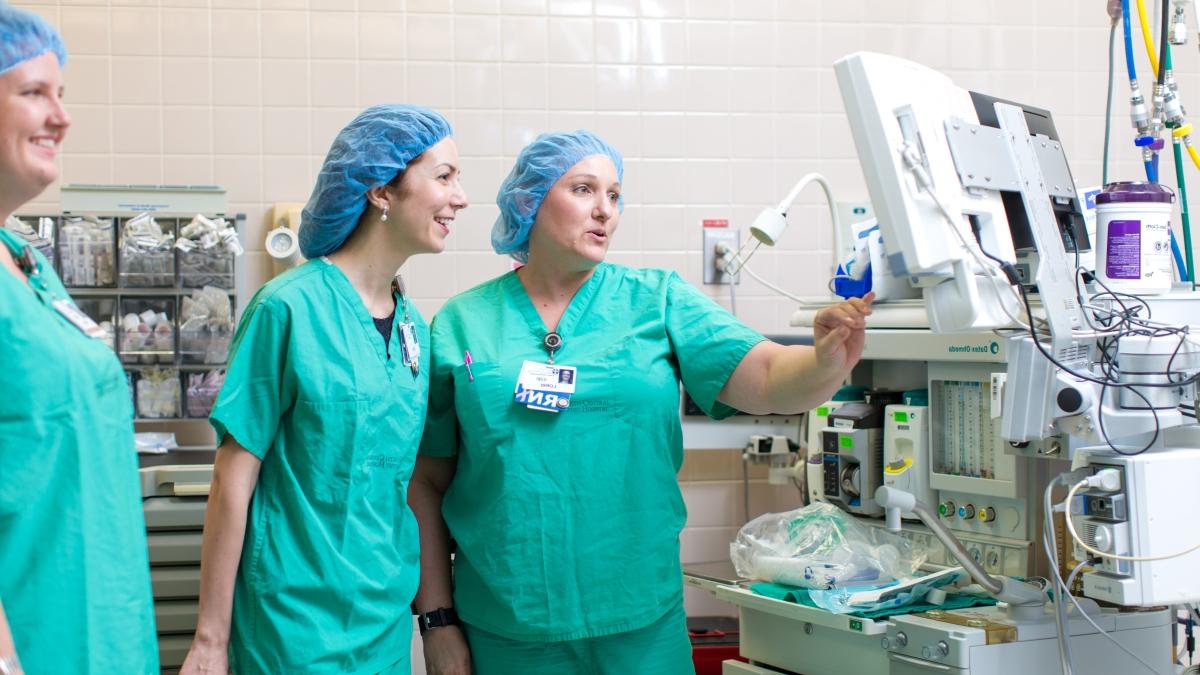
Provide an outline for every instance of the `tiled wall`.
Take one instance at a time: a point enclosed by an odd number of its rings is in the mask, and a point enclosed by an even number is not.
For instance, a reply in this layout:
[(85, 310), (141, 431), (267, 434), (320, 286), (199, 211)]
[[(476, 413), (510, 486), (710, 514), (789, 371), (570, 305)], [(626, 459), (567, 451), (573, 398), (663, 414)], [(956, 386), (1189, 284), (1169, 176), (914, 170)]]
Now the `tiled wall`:
[[(362, 107), (380, 101), (409, 101), (444, 111), (455, 123), (471, 205), (461, 217), (446, 254), (413, 259), (406, 276), (423, 309), (431, 313), (447, 297), (509, 268), (487, 245), (495, 190), (517, 151), (540, 130), (590, 127), (610, 139), (627, 156), (626, 211), (610, 257), (618, 262), (676, 268), (696, 284), (700, 278), (700, 218), (729, 218), (743, 229), (760, 208), (781, 198), (800, 175), (815, 170), (828, 174), (840, 199), (863, 199), (866, 194), (830, 65), (845, 53), (867, 48), (918, 60), (948, 73), (960, 84), (1053, 109), (1080, 182), (1098, 183), (1107, 27), (1102, 0), (838, 0), (48, 0), (21, 2), (62, 27), (72, 58), (66, 71), (69, 104), (75, 123), (64, 148), (63, 182), (216, 183), (227, 187), (234, 210), (248, 213), (246, 275), (251, 290), (268, 275), (261, 244), (268, 207), (276, 201), (304, 201), (332, 135)], [(762, 276), (802, 296), (822, 294), (831, 242), (818, 188), (804, 195), (778, 251), (760, 251), (752, 265)], [(767, 332), (785, 329), (792, 305), (747, 278), (739, 289), (739, 315)], [(1123, 159), (1114, 175), (1139, 176), (1129, 137), (1125, 84), (1118, 63), (1114, 156)], [(1195, 47), (1177, 49), (1185, 103), (1199, 81)], [(58, 190), (50, 189), (34, 207), (54, 209)]]
[[(405, 275), (422, 309), (431, 314), (446, 298), (509, 268), (488, 246), (495, 190), (519, 149), (541, 131), (589, 127), (611, 140), (626, 156), (626, 209), (609, 258), (623, 263), (674, 268), (698, 285), (701, 277), (700, 219), (728, 218), (744, 229), (761, 207), (778, 201), (804, 172), (823, 171), (842, 200), (867, 197), (830, 65), (835, 59), (861, 48), (894, 54), (943, 70), (961, 85), (1053, 110), (1076, 177), (1083, 184), (1099, 183), (1108, 25), (1101, 0), (96, 0), (21, 1), (13, 3), (39, 11), (62, 29), (72, 56), (65, 73), (74, 125), (64, 146), (62, 182), (220, 184), (228, 189), (233, 210), (247, 213), (246, 295), (268, 275), (261, 242), (272, 202), (306, 201), (317, 168), (335, 132), (364, 106), (389, 100), (425, 104), (445, 112), (454, 123), (472, 206), (461, 215), (446, 254), (413, 258)], [(740, 467), (735, 451), (690, 452), (682, 478), (692, 518), (683, 543), (687, 561), (720, 558), (742, 517)], [(819, 189), (803, 194), (779, 249), (759, 251), (751, 266), (769, 280), (803, 296), (823, 294), (831, 241)], [(793, 305), (746, 278), (738, 293), (739, 316), (767, 333), (784, 330)], [(1128, 123), (1127, 85), (1118, 59), (1115, 102), (1113, 177), (1141, 177)], [(1194, 37), (1175, 57), (1184, 102), (1200, 102), (1200, 70)], [(768, 488), (760, 478), (753, 488), (755, 509), (787, 509), (796, 503), (787, 489)], [(57, 186), (29, 207), (32, 212), (57, 209)], [(1148, 71), (1144, 50), (1136, 53), (1143, 75)], [(724, 287), (707, 289), (724, 302)]]

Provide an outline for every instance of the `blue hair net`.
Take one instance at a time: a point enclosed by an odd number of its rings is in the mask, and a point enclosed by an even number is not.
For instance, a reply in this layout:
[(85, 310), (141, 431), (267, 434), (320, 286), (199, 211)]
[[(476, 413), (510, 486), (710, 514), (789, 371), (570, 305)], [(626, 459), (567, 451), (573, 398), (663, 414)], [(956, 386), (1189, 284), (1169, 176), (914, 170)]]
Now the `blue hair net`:
[(37, 14), (10, 6), (7, 2), (0, 1), (0, 75), (28, 60), (35, 58), (49, 51), (57, 56), (60, 67), (65, 65), (67, 58), (66, 50), (58, 31)]
[[(500, 213), (493, 226), (491, 237), (493, 249), (498, 253), (508, 255), (524, 263), (528, 258), (528, 241), (530, 232), (541, 204), (552, 185), (575, 164), (588, 157), (598, 155), (606, 156), (612, 160), (616, 168), (618, 180), (623, 179), (623, 161), (620, 153), (599, 137), (584, 129), (569, 133), (542, 134), (520, 152), (513, 168), (500, 187), (497, 198)], [(623, 211), (623, 198), (618, 200), (618, 208)]]
[(311, 260), (339, 249), (355, 228), (367, 205), (366, 193), (369, 189), (389, 183), (412, 161), (431, 146), (452, 134), (451, 126), (441, 114), (429, 109), (412, 105), (385, 104), (368, 107), (338, 133), (324, 161), (311, 196), (302, 212), (299, 241), (302, 254)]

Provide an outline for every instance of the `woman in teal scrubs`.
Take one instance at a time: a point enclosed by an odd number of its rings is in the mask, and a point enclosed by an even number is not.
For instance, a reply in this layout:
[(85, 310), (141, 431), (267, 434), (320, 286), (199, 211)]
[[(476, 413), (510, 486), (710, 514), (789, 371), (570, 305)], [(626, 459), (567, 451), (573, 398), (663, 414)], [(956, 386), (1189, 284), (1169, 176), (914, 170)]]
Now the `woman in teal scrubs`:
[[(5, 347), (4, 394), (0, 399), (0, 673), (60, 673), (155, 673), (159, 672), (144, 524), (133, 434), (133, 411), (125, 375), (110, 345), (97, 338), (100, 329), (74, 306), (49, 261), (15, 234), (0, 228), (0, 343)], [(62, 70), (67, 57), (59, 34), (39, 16), (4, 5), (0, 7), (0, 219), (6, 219), (59, 177), (55, 157), (71, 121), (62, 104)]]
[(370, 107), (338, 133), (302, 217), (299, 242), (308, 262), (270, 281), (251, 299), (238, 326), (227, 378), (210, 418), (219, 443), (203, 541), (200, 610), (196, 636), (183, 673), (294, 673), (408, 673), (412, 621), (409, 607), (418, 583), (418, 539), (415, 519), (404, 501), (426, 413), (429, 355), (428, 327), (395, 276), (410, 255), (441, 252), (457, 212), (468, 205), (459, 181), (458, 156), (449, 125), (439, 113), (415, 106), (385, 105)]
[[(860, 357), (870, 298), (835, 305), (817, 314), (814, 347), (786, 347), (764, 340), (670, 270), (630, 268), (603, 262), (621, 215), (622, 157), (601, 139), (584, 131), (541, 136), (523, 151), (497, 196), (501, 214), (493, 229), (493, 248), (527, 264), (452, 298), (434, 318), (429, 416), (410, 496), (422, 535), (422, 580), (415, 604), (417, 612), (454, 609), (462, 624), (426, 630), (423, 646), (431, 674), (468, 673), (691, 673), (692, 663), (685, 624), (679, 538), (687, 513), (675, 478), (683, 460), (679, 383), (710, 416), (722, 418), (738, 409), (756, 413), (796, 413), (828, 398)], [(448, 559), (448, 536), (457, 542), (452, 589)]]

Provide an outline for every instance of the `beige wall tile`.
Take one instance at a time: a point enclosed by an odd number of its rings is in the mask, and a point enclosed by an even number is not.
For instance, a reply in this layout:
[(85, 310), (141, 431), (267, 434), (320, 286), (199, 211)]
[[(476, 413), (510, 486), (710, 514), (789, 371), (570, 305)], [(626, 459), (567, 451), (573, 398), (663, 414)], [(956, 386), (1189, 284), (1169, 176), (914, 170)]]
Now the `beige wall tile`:
[(111, 48), (114, 54), (146, 56), (161, 54), (161, 43), (160, 10), (150, 7), (114, 7), (110, 10), (111, 32)]
[(116, 104), (159, 104), (162, 100), (162, 60), (157, 58), (118, 56), (113, 58), (111, 63), (112, 81), (112, 102)]
[[(165, 112), (161, 108), (149, 106), (119, 106), (112, 106), (112, 126), (113, 152), (121, 154), (145, 154), (156, 155), (162, 152), (162, 118)], [(123, 182), (118, 173), (114, 163), (114, 179)], [(161, 162), (154, 156), (154, 162), (161, 171)]]
[(207, 104), (213, 100), (212, 73), (212, 61), (208, 59), (184, 58), (168, 58), (163, 60), (162, 67), (163, 89), (162, 97), (163, 103), (168, 105)]
[(91, 7), (70, 6), (62, 8), (59, 26), (63, 39), (69, 50), (69, 59), (79, 55), (93, 55), (106, 56), (111, 55), (109, 10), (105, 7)]
[[(210, 110), (206, 108), (186, 107), (166, 108), (163, 113), (164, 139), (164, 152), (172, 154), (196, 154), (211, 155), (213, 147), (212, 137), (213, 121)], [(208, 172), (211, 176), (211, 165)]]
[(295, 11), (264, 11), (261, 16), (261, 55), (270, 58), (297, 58), (307, 56), (309, 39), (308, 30), (308, 17), (306, 13)]
[(208, 11), (201, 9), (186, 9), (175, 8), (162, 10), (162, 30), (163, 54), (169, 56), (210, 56), (212, 52), (211, 25)]
[(313, 12), (310, 17), (309, 34), (310, 45), (309, 50), (310, 56), (314, 58), (327, 58), (348, 59), (357, 57), (358, 17), (354, 12)]
[(405, 57), (405, 16), (398, 13), (381, 13), (359, 18), (359, 58), (368, 59), (397, 59)]
[(105, 56), (70, 55), (69, 60), (69, 67), (63, 70), (65, 96), (64, 100), (68, 106), (80, 103), (105, 104), (109, 103), (111, 86), (110, 73), (110, 58)]
[(108, 106), (98, 105), (73, 105), (68, 109), (72, 119), (72, 124), (63, 143), (64, 155), (69, 156), (75, 153), (106, 153), (112, 151), (111, 136), (111, 110)]

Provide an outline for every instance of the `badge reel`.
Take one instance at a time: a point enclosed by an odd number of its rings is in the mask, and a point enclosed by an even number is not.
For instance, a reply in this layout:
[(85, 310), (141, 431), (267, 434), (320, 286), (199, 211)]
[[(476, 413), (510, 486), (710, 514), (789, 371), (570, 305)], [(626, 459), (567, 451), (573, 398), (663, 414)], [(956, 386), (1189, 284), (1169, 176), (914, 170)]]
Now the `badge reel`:
[(568, 408), (577, 384), (577, 371), (575, 367), (555, 364), (553, 354), (562, 347), (563, 341), (559, 333), (551, 332), (543, 338), (543, 345), (549, 354), (548, 363), (525, 360), (522, 365), (514, 395), (514, 401), (534, 410), (557, 413)]

